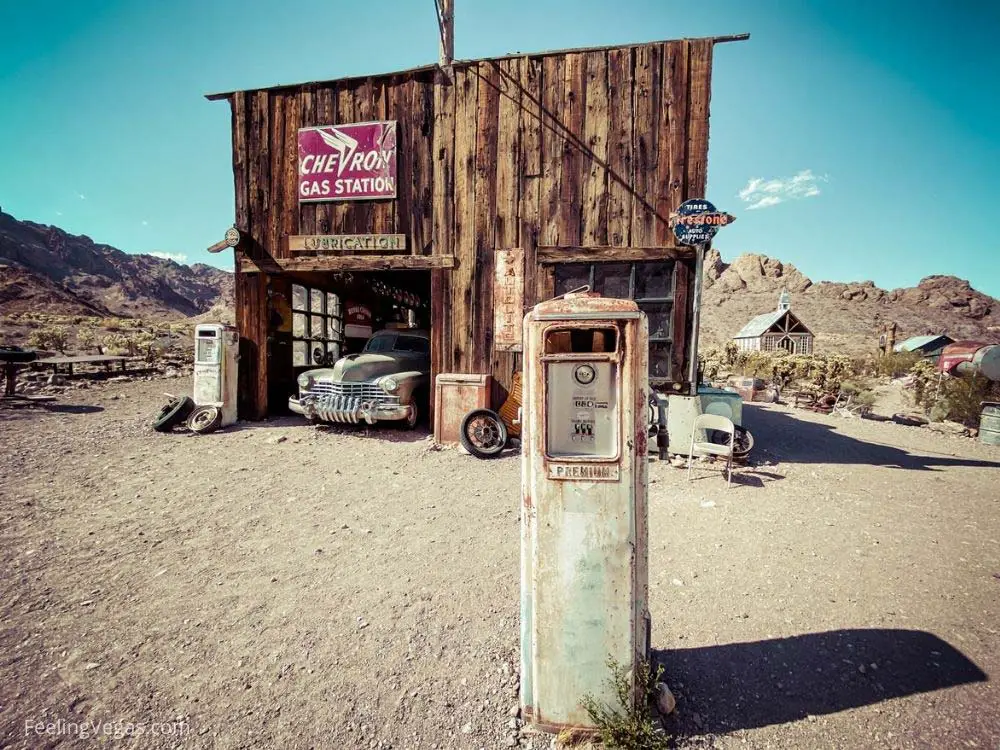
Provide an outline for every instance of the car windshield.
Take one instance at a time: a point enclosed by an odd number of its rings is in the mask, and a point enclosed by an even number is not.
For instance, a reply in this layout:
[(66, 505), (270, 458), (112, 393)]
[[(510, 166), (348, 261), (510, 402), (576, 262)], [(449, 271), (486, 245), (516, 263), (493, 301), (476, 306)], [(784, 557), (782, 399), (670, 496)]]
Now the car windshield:
[(421, 337), (404, 335), (397, 336), (394, 350), (399, 351), (424, 354), (428, 354), (430, 349), (428, 340)]
[(387, 352), (392, 350), (395, 336), (391, 334), (389, 335), (375, 336), (368, 341), (364, 349), (365, 352)]

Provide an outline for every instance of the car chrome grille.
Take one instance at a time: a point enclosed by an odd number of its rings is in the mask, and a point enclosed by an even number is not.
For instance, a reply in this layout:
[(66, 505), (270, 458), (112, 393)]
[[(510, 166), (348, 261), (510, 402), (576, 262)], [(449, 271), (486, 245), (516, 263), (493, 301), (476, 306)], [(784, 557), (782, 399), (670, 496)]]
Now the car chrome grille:
[(356, 398), (365, 401), (371, 401), (383, 404), (399, 403), (399, 397), (387, 395), (383, 389), (376, 384), (366, 383), (339, 383), (316, 381), (308, 393), (317, 396), (324, 396), (329, 395), (350, 398)]

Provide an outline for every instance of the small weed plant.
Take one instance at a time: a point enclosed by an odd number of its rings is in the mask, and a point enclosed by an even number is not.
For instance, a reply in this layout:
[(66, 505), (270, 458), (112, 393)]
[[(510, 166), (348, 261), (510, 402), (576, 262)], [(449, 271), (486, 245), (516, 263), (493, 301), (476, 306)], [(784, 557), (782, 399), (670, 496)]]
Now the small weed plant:
[[(653, 716), (652, 708), (656, 700), (656, 687), (663, 673), (663, 668), (660, 664), (654, 672), (648, 662), (639, 662), (636, 675), (614, 660), (609, 658), (607, 665), (611, 673), (608, 683), (613, 689), (618, 705), (609, 706), (598, 701), (591, 695), (583, 696), (582, 705), (597, 728), (598, 736), (607, 750), (667, 750), (670, 739)], [(639, 688), (639, 693), (634, 689), (637, 684)]]

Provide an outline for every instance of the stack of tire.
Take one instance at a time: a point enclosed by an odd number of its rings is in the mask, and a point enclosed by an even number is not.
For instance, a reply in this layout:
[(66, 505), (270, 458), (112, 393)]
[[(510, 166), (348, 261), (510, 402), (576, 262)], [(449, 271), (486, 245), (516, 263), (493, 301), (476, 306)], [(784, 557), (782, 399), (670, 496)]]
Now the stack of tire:
[(180, 396), (171, 398), (161, 409), (154, 419), (152, 427), (156, 431), (166, 433), (186, 422), (188, 428), (197, 434), (205, 434), (216, 431), (221, 425), (222, 417), (221, 408), (214, 406), (196, 406), (190, 397)]

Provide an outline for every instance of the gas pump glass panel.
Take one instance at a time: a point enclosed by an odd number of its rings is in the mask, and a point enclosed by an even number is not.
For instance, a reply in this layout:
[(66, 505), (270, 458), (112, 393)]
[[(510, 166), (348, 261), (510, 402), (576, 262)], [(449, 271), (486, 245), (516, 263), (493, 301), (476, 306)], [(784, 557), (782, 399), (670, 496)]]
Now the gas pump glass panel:
[(220, 361), (220, 343), (216, 331), (212, 330), (199, 330), (197, 338), (196, 363), (201, 364), (218, 364)]
[(545, 355), (546, 401), (546, 455), (551, 458), (616, 459), (619, 455), (618, 387), (620, 374), (617, 358), (618, 334), (614, 328), (553, 329), (546, 333)]

